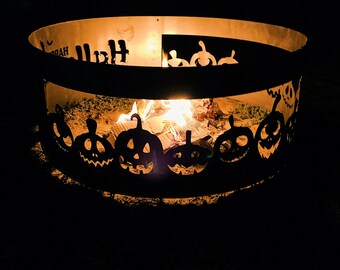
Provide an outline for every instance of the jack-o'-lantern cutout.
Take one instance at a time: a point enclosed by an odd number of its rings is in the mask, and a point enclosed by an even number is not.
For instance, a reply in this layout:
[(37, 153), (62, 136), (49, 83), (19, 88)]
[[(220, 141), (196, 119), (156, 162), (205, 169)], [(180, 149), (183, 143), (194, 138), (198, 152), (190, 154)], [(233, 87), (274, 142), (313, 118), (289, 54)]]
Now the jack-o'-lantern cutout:
[(167, 62), (170, 67), (174, 67), (189, 66), (188, 60), (187, 62), (185, 59), (177, 58), (177, 51), (175, 50), (171, 50), (169, 53), (169, 54), (171, 57)]
[(205, 45), (201, 39), (198, 43), (199, 45), (202, 49), (203, 50), (196, 53), (191, 57), (190, 64), (192, 66), (205, 66), (218, 65), (214, 56), (208, 52), (207, 53)]
[(219, 65), (228, 64), (238, 64), (238, 61), (234, 58), (235, 54), (235, 50), (232, 50), (231, 55), (232, 56), (222, 58), (219, 60), (217, 64)]
[(165, 155), (166, 163), (169, 169), (177, 174), (187, 175), (191, 175), (197, 173), (199, 173), (204, 170), (207, 165), (210, 158), (211, 158), (212, 154), (210, 150), (191, 143), (191, 132), (189, 129), (186, 133), (186, 144), (182, 145), (172, 148), (167, 151)]
[(48, 114), (47, 127), (50, 134), (50, 138), (53, 138), (54, 145), (57, 146), (57, 150), (61, 150), (65, 152), (69, 152), (71, 149), (73, 145), (74, 141), (72, 133), (68, 125), (65, 123), (64, 118), (64, 112), (61, 106), (57, 104), (55, 107), (55, 113), (52, 113)]
[(138, 174), (142, 174), (159, 173), (162, 169), (161, 161), (162, 161), (163, 150), (162, 145), (160, 141), (157, 136), (142, 128), (142, 122), (140, 116), (136, 113), (131, 116), (132, 121), (135, 117), (137, 120), (137, 124), (136, 128), (131, 129), (121, 132), (118, 136), (115, 142), (115, 147), (119, 161), (120, 166), (124, 169), (128, 169), (131, 173)]
[(281, 94), (285, 103), (288, 108), (293, 108), (293, 105), (294, 107), (296, 97), (292, 81), (283, 86), (283, 90)]
[(249, 153), (252, 149), (254, 144), (254, 139), (252, 131), (248, 127), (234, 126), (234, 120), (233, 115), (230, 114), (229, 121), (231, 128), (223, 133), (216, 139), (214, 147), (214, 157), (223, 162), (231, 164), (245, 158)]
[[(297, 120), (297, 116), (299, 101), (298, 96), (299, 98), (300, 85), (300, 81), (295, 96), (294, 110), (292, 114), (288, 119), (286, 123), (285, 130), (285, 136), (287, 144), (292, 142), (295, 135), (295, 131)], [(301, 82), (301, 79), (300, 80)]]
[(287, 121), (285, 128), (285, 138), (287, 143), (291, 143), (292, 142), (295, 135), (295, 129), (297, 121), (297, 114), (295, 111)]
[(262, 121), (257, 129), (255, 136), (255, 140), (257, 144), (258, 151), (261, 157), (268, 159), (276, 150), (279, 146), (281, 140), (283, 136), (284, 126), (284, 118), (283, 114), (278, 111), (275, 111), (277, 105), (281, 98), (281, 95), (277, 95), (276, 99), (275, 99), (272, 111), (268, 114), (266, 118)]
[(75, 147), (79, 153), (81, 158), (87, 163), (92, 165), (96, 167), (98, 166), (103, 167), (111, 163), (114, 159), (114, 150), (112, 146), (109, 141), (102, 137), (96, 134), (97, 127), (97, 123), (95, 120), (88, 118), (86, 121), (89, 132), (88, 133), (84, 133), (75, 138)]
[(287, 108), (292, 109), (295, 103), (296, 97), (297, 97), (294, 88), (293, 80), (288, 82), (281, 85), (270, 88), (267, 90), (269, 95), (275, 98), (279, 95), (281, 96), (281, 99), (284, 104)]

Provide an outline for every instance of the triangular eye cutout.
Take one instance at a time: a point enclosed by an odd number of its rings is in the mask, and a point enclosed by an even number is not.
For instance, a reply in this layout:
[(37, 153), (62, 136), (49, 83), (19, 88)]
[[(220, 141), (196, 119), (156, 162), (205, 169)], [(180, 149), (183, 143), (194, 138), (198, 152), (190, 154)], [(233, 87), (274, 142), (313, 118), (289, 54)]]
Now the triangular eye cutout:
[(134, 144), (134, 140), (132, 138), (128, 141), (127, 146), (129, 149), (134, 149), (135, 148)]
[(144, 147), (143, 148), (143, 153), (150, 153), (150, 147), (149, 143), (146, 143)]

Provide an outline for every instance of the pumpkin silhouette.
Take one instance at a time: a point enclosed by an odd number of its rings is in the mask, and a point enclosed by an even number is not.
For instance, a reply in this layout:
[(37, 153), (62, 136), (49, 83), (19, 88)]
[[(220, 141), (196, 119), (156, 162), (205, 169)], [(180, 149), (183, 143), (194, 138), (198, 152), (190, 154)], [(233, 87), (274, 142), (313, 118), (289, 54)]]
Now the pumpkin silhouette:
[(123, 169), (128, 169), (132, 173), (137, 174), (160, 173), (162, 169), (162, 164), (161, 166), (163, 151), (162, 145), (157, 136), (142, 128), (142, 122), (140, 116), (136, 113), (131, 116), (132, 121), (135, 117), (137, 120), (137, 124), (136, 128), (126, 130), (120, 133), (117, 138), (115, 142), (115, 149), (116, 149), (120, 164)]
[(187, 175), (202, 172), (207, 165), (212, 153), (209, 149), (198, 146), (200, 145), (195, 145), (191, 143), (191, 132), (189, 129), (186, 133), (186, 143), (183, 145), (175, 147), (170, 149), (166, 152), (165, 157), (166, 163), (169, 169), (177, 174)]
[(272, 111), (268, 114), (266, 118), (261, 122), (257, 129), (255, 136), (255, 140), (257, 144), (258, 152), (262, 158), (269, 158), (275, 152), (278, 147), (283, 136), (284, 128), (284, 118), (283, 114), (278, 111), (275, 111), (277, 105), (281, 98), (281, 95), (277, 95), (276, 99), (275, 99)]
[(196, 53), (191, 57), (190, 64), (192, 66), (201, 66), (218, 65), (214, 56), (208, 52), (207, 53), (205, 45), (201, 39), (198, 43), (202, 50)]
[(109, 141), (102, 137), (96, 134), (97, 127), (97, 123), (95, 120), (88, 118), (86, 122), (89, 132), (79, 135), (75, 140), (75, 147), (79, 153), (81, 157), (86, 163), (91, 164), (97, 168), (98, 165), (102, 167), (112, 162), (114, 158), (114, 150), (112, 146)]
[(235, 54), (235, 50), (232, 50), (231, 55), (232, 56), (222, 58), (219, 60), (217, 64), (219, 65), (228, 64), (237, 64), (238, 62), (238, 61), (234, 59)]
[[(290, 143), (293, 141), (295, 134), (295, 130), (297, 122), (298, 116), (298, 110), (299, 100), (298, 98), (299, 94), (298, 92), (295, 96), (294, 110), (292, 114), (288, 119), (285, 126), (285, 141), (286, 143)], [(299, 92), (300, 87), (299, 85), (298, 90)]]
[(254, 143), (254, 139), (252, 131), (248, 127), (244, 127), (240, 126), (238, 127), (234, 125), (234, 120), (233, 115), (230, 114), (229, 121), (231, 128), (219, 136), (216, 140), (214, 146), (214, 157), (221, 161), (225, 163), (232, 163), (240, 160), (246, 157), (249, 153), (253, 147)]
[(297, 112), (293, 112), (293, 113), (289, 118), (287, 121), (285, 128), (285, 142), (287, 143), (291, 143), (293, 141), (295, 134), (295, 129), (297, 121)]
[(292, 81), (284, 85), (283, 86), (284, 90), (283, 88), (280, 92), (283, 98), (284, 103), (285, 103), (288, 108), (292, 108), (294, 105), (295, 104), (296, 96), (294, 88)]
[(185, 66), (189, 66), (189, 64), (185, 59), (177, 58), (177, 51), (175, 50), (171, 50), (169, 53), (169, 54), (171, 57), (172, 58), (167, 61), (169, 66), (172, 67), (178, 67)]
[(65, 123), (64, 118), (64, 112), (61, 106), (57, 104), (55, 107), (55, 113), (50, 113), (47, 117), (47, 121), (48, 137), (52, 139), (54, 147), (56, 147), (56, 150), (61, 150), (64, 152), (69, 152), (73, 146), (74, 142), (73, 134), (72, 133), (68, 125)]

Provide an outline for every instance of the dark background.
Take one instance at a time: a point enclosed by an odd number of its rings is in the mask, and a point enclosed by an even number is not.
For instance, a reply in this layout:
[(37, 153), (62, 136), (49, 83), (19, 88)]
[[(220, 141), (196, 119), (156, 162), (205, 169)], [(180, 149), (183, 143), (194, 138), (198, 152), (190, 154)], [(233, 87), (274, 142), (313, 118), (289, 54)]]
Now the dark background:
[[(2, 3), (0, 11), (1, 20), (0, 123), (1, 128), (0, 213), (0, 269), (158, 269), (262, 269), (315, 269), (326, 270), (340, 269), (340, 210), (339, 145), (340, 71), (338, 13), (336, 8), (325, 1), (277, 1), (270, 3), (233, 1), (229, 2), (206, 1), (202, 3), (185, 4), (181, 2), (136, 3), (125, 1), (68, 1), (17, 0)], [(213, 16), (260, 21), (291, 27), (306, 34), (308, 38), (308, 57), (302, 83), (301, 99), (294, 153), (287, 168), (278, 178), (255, 191), (241, 193), (216, 205), (197, 207), (122, 207), (87, 190), (63, 185), (50, 177), (29, 150), (36, 139), (35, 129), (41, 112), (42, 93), (38, 93), (33, 59), (30, 53), (27, 38), (30, 33), (39, 27), (64, 20), (114, 15), (180, 15)]]

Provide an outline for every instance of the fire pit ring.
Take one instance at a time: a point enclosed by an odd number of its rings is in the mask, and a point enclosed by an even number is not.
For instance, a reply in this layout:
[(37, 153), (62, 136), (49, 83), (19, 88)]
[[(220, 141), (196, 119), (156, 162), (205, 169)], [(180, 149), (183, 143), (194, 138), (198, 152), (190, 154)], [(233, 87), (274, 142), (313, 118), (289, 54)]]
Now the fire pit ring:
[(46, 109), (39, 126), (41, 149), (55, 169), (70, 179), (85, 186), (110, 193), (117, 200), (128, 198), (166, 203), (191, 202), (198, 198), (204, 198), (205, 202), (213, 202), (238, 190), (250, 188), (275, 177), (286, 164), (295, 133), (307, 37), (302, 33), (286, 27), (257, 22), (220, 18), (181, 16), (119, 16), (113, 17), (83, 19), (58, 23), (40, 28), (28, 35), (37, 70), (45, 100), (43, 105)]

